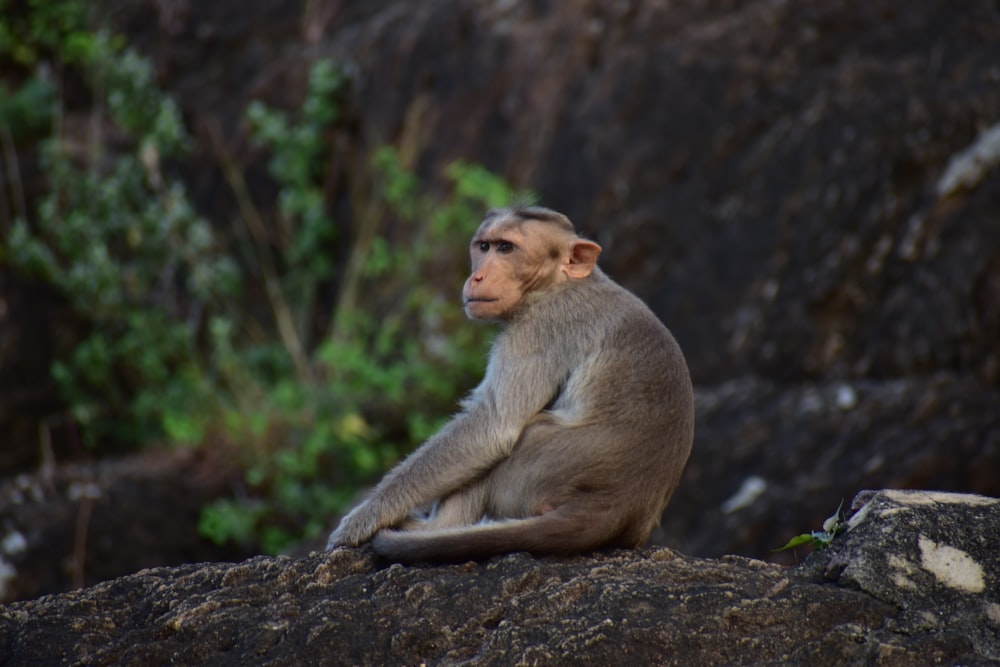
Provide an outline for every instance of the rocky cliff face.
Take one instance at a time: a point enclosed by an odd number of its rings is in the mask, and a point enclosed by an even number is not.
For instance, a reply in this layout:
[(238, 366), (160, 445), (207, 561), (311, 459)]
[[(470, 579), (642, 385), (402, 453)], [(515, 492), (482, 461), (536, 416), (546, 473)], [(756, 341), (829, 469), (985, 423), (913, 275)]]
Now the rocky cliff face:
[[(1000, 366), (1000, 156), (995, 129), (1000, 121), (1000, 12), (995, 3), (872, 0), (862, 3), (685, 0), (632, 2), (349, 1), (312, 3), (302, 16), (264, 1), (207, 3), (115, 0), (104, 3), (109, 15), (155, 63), (164, 85), (176, 94), (206, 156), (209, 126), (231, 133), (248, 98), (261, 97), (273, 103), (300, 99), (308, 61), (323, 55), (345, 63), (358, 85), (354, 154), (387, 141), (404, 145), (428, 178), (456, 157), (477, 161), (540, 193), (545, 204), (564, 211), (603, 246), (607, 271), (646, 299), (677, 336), (688, 357), (699, 396), (695, 450), (683, 483), (666, 515), (660, 541), (693, 556), (740, 554), (765, 558), (791, 535), (817, 526), (840, 502), (864, 488), (932, 488), (1000, 496)], [(46, 406), (44, 356), (33, 351), (47, 340), (41, 302), (0, 278), (0, 381), (19, 390), (0, 395), (0, 419), (33, 445), (34, 431), (21, 418)], [(206, 161), (190, 178), (206, 211), (220, 206), (221, 175)]]
[[(478, 160), (537, 192), (604, 245), (609, 271), (648, 299), (684, 344), (699, 384), (712, 384), (749, 373), (788, 383), (824, 378), (925, 376), (940, 371), (969, 374), (995, 387), (1000, 375), (1000, 316), (997, 148), (988, 149), (964, 178), (948, 177), (951, 163), (1000, 121), (1000, 17), (989, 3), (958, 7), (942, 0), (913, 3), (904, 10), (889, 0), (847, 6), (818, 2), (601, 2), (575, 0), (559, 3), (456, 2), (339, 3), (325, 21), (301, 28), (316, 41), (296, 49), (271, 43), (281, 22), (262, 35), (246, 17), (231, 24), (218, 11), (190, 6), (188, 20), (172, 39), (146, 18), (129, 22), (198, 119), (215, 117), (234, 93), (288, 98), (309, 56), (328, 55), (353, 66), (361, 93), (357, 108), (361, 141), (405, 143), (428, 175), (455, 158)], [(218, 58), (214, 78), (180, 46), (203, 22), (223, 32), (232, 48)], [(270, 66), (258, 55), (272, 47), (286, 55)], [(125, 4), (138, 16), (139, 2)]]
[(428, 175), (452, 159), (474, 159), (539, 192), (545, 203), (566, 213), (605, 246), (609, 270), (651, 302), (684, 342), (696, 377), (704, 385), (751, 372), (784, 381), (828, 377), (894, 377), (960, 371), (995, 385), (1000, 376), (1000, 320), (993, 306), (999, 298), (997, 146), (983, 146), (975, 165), (951, 165), (1000, 121), (1000, 16), (989, 2), (961, 7), (939, 0), (912, 3), (904, 10), (889, 0), (847, 6), (818, 2), (561, 2), (342, 2), (295, 19), (266, 3), (196, 5), (185, 2), (168, 18), (159, 2), (113, 2), (117, 19), (157, 62), (195, 121), (232, 120), (251, 95), (286, 101), (297, 96), (309, 58), (332, 56), (353, 70), (360, 92), (357, 111), (361, 141), (406, 143)]
[(0, 665), (118, 664), (257, 665), (347, 664), (808, 665), (873, 664), (883, 666), (1000, 663), (1000, 570), (994, 547), (1000, 539), (1000, 500), (970, 495), (890, 491), (858, 497), (848, 531), (799, 567), (785, 568), (738, 556), (704, 561), (661, 548), (564, 559), (537, 559), (515, 554), (482, 563), (435, 567), (405, 567), (378, 562), (369, 553), (344, 549), (297, 559), (256, 558), (239, 564), (192, 565), (145, 571), (81, 591), (0, 607)]

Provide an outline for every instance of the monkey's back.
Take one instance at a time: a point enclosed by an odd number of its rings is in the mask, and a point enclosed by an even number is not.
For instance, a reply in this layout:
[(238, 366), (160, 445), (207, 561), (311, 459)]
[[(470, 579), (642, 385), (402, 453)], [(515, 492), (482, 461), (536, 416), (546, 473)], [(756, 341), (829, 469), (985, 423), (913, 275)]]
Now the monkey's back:
[[(546, 310), (545, 316), (556, 320), (548, 323), (548, 328), (559, 333), (549, 344), (564, 347), (562, 392), (552, 403), (552, 410), (567, 410), (574, 415), (586, 415), (589, 420), (615, 424), (630, 432), (637, 431), (654, 435), (679, 429), (693, 437), (694, 406), (692, 385), (687, 365), (679, 345), (668, 329), (640, 299), (596, 269), (590, 280), (571, 282), (557, 298), (564, 302)], [(576, 313), (574, 317), (565, 317), (566, 312)]]
[(622, 547), (644, 542), (677, 485), (692, 446), (694, 423), (693, 391), (686, 362), (674, 337), (642, 301), (597, 270), (589, 279), (571, 282), (526, 313), (531, 330), (550, 332), (548, 340), (521, 340), (517, 323), (503, 334), (512, 336), (507, 345), (523, 345), (527, 355), (539, 344), (558, 350), (559, 389), (533, 426), (529, 426), (501, 474), (498, 486), (508, 485), (502, 499), (508, 506), (492, 508), (502, 517), (517, 504), (517, 498), (540, 498), (531, 504), (535, 509), (588, 500), (592, 507), (614, 506), (623, 524)]

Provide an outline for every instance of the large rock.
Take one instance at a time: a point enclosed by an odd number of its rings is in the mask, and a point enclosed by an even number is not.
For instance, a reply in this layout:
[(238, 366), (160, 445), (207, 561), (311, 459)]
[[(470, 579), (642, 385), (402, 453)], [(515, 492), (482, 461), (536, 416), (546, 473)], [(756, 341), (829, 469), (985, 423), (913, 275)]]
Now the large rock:
[(1000, 499), (951, 493), (886, 491), (859, 494), (854, 503), (855, 512), (848, 523), (850, 538), (836, 543), (824, 557), (823, 576), (839, 584), (857, 588), (898, 608), (901, 612), (889, 623), (890, 627), (925, 630), (930, 633), (947, 632), (949, 628), (960, 628), (966, 644), (981, 656), (989, 656), (1000, 661), (1000, 551)]
[[(688, 355), (696, 384), (714, 383), (750, 373), (785, 382), (823, 377), (899, 377), (958, 370), (997, 384), (1000, 374), (1000, 247), (1000, 186), (995, 128), (1000, 121), (1000, 21), (989, 3), (867, 1), (862, 5), (819, 1), (727, 3), (702, 0), (611, 3), (595, 0), (536, 3), (436, 0), (423, 2), (354, 0), (298, 16), (264, 1), (188, 4), (178, 11), (151, 0), (106, 0), (117, 23), (156, 63), (166, 87), (177, 93), (195, 129), (229, 127), (239, 149), (238, 117), (251, 97), (291, 106), (300, 98), (309, 61), (317, 57), (334, 57), (355, 77), (354, 142), (362, 150), (387, 142), (401, 144), (425, 176), (434, 179), (451, 159), (477, 160), (541, 194), (544, 203), (565, 212), (603, 245), (609, 272), (646, 298), (674, 331)], [(199, 190), (206, 205), (218, 206), (226, 189), (216, 166), (209, 159), (197, 165)], [(208, 157), (209, 136), (203, 132), (197, 144)]]
[(795, 562), (794, 552), (773, 553), (793, 533), (807, 531), (820, 525), (837, 507), (865, 488), (906, 488), (966, 491), (973, 489), (985, 495), (1000, 497), (1000, 396), (972, 377), (941, 373), (929, 378), (902, 378), (888, 381), (866, 380), (829, 381), (789, 386), (749, 377), (696, 390), (697, 425), (694, 449), (680, 485), (665, 513), (657, 542), (694, 555), (714, 557), (734, 553), (787, 563)]
[(362, 85), (359, 105), (366, 141), (406, 141), (428, 175), (452, 158), (480, 159), (521, 185), (536, 188), (549, 206), (562, 210), (604, 245), (607, 269), (644, 297), (674, 331), (689, 357), (695, 384), (709, 384), (750, 373), (780, 381), (852, 377), (888, 378), (944, 371), (970, 373), (996, 386), (1000, 378), (1000, 195), (1000, 150), (986, 150), (961, 187), (944, 187), (951, 163), (1000, 121), (1000, 21), (989, 4), (924, 0), (901, 7), (893, 0), (873, 0), (860, 4), (809, 1), (725, 3), (704, 0), (616, 3), (582, 0), (553, 3), (465, 2), (388, 3), (367, 15), (345, 11), (329, 23), (320, 51), (356, 65)]
[(145, 571), (77, 592), (12, 604), (0, 612), (0, 665), (209, 664), (213, 665), (390, 664), (507, 664), (844, 665), (1000, 664), (1000, 563), (995, 554), (1000, 535), (1000, 500), (980, 496), (884, 491), (861, 498), (849, 530), (799, 568), (786, 568), (740, 557), (701, 561), (666, 549), (623, 551), (566, 559), (535, 559), (519, 553), (479, 563), (434, 567), (387, 566), (365, 551), (343, 550), (296, 559), (259, 557), (239, 564), (194, 565)]

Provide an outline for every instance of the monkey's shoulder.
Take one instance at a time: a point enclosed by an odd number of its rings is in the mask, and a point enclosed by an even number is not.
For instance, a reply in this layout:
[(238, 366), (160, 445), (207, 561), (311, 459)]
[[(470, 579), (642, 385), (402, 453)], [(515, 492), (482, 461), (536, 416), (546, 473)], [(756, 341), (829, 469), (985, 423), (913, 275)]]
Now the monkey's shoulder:
[[(560, 340), (562, 347), (575, 349), (580, 353), (589, 355), (597, 348), (606, 346), (609, 341), (624, 348), (639, 347), (673, 347), (675, 343), (668, 329), (641, 299), (598, 270), (587, 279), (570, 281), (543, 295), (509, 333), (518, 346), (526, 350), (535, 345), (549, 346), (553, 340)], [(539, 339), (539, 334), (548, 338)]]
[(639, 297), (601, 272), (589, 281), (581, 281), (570, 290), (575, 299), (585, 304), (582, 311), (587, 313), (587, 318), (590, 322), (601, 323), (614, 327), (624, 326), (651, 326), (656, 329), (666, 330), (665, 326)]

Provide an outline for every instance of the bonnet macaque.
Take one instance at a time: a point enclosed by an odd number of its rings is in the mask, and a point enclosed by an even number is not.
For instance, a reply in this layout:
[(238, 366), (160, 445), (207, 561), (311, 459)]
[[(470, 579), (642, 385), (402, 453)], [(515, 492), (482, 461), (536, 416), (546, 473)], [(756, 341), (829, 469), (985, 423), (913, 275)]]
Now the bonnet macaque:
[(572, 554), (605, 547), (637, 547), (646, 541), (677, 485), (691, 449), (694, 424), (693, 392), (686, 362), (673, 336), (639, 299), (607, 277), (596, 265), (601, 246), (579, 237), (564, 215), (541, 207), (513, 207), (488, 212), (470, 244), (472, 270), (463, 288), (464, 309), (469, 318), (500, 323), (482, 382), (462, 404), (462, 412), (382, 479), (369, 497), (344, 517), (329, 539), (328, 548), (359, 545), (371, 540), (376, 553), (395, 561), (457, 561), (516, 551), (538, 554)]

